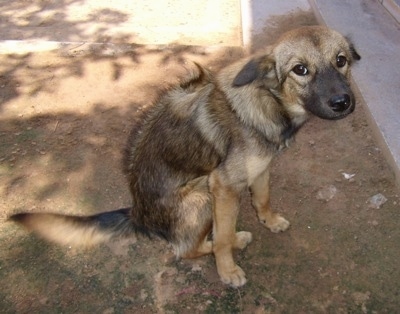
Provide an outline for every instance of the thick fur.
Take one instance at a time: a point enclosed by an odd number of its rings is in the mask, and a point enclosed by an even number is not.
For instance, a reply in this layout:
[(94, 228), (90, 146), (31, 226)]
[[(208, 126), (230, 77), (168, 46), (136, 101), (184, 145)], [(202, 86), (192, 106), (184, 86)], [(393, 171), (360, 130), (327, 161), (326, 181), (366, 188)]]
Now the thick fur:
[[(124, 165), (132, 196), (132, 208), (83, 218), (48, 214), (18, 214), (11, 218), (49, 239), (64, 244), (89, 243), (107, 240), (114, 236), (126, 236), (134, 232), (160, 236), (173, 244), (178, 257), (191, 258), (211, 253), (215, 255), (218, 272), (223, 282), (236, 287), (244, 284), (247, 280), (243, 271), (233, 260), (232, 249), (243, 249), (253, 238), (250, 232), (236, 232), (236, 221), (239, 209), (239, 197), (243, 190), (250, 188), (253, 203), (261, 223), (274, 232), (285, 231), (289, 226), (289, 222), (271, 210), (269, 203), (269, 164), (278, 151), (286, 147), (295, 134), (307, 119), (309, 113), (331, 120), (343, 118), (354, 110), (355, 100), (349, 84), (350, 66), (360, 57), (350, 42), (340, 34), (325, 27), (316, 26), (301, 28), (287, 33), (274, 45), (267, 48), (263, 53), (238, 62), (224, 69), (215, 78), (198, 64), (180, 85), (166, 92), (156, 104), (150, 108), (131, 132), (125, 154)], [(212, 231), (212, 240), (207, 239)]]

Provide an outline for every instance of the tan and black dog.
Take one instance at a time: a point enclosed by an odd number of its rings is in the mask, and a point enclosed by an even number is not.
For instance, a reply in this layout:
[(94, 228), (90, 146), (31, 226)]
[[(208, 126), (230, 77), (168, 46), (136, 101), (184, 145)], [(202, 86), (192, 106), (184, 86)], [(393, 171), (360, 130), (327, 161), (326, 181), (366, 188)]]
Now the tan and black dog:
[[(17, 214), (10, 217), (46, 238), (59, 243), (73, 245), (77, 244), (90, 245), (120, 236), (127, 236), (136, 232), (149, 235), (157, 235), (172, 243), (178, 257), (192, 258), (211, 253), (215, 255), (218, 273), (224, 283), (237, 287), (246, 283), (245, 272), (233, 261), (232, 250), (244, 248), (253, 239), (250, 232), (235, 232), (239, 206), (239, 196), (243, 190), (250, 188), (253, 203), (261, 223), (274, 232), (285, 231), (289, 226), (289, 222), (271, 209), (269, 204), (269, 164), (278, 151), (286, 147), (295, 134), (305, 122), (310, 113), (322, 118), (331, 120), (344, 118), (354, 110), (355, 102), (349, 83), (350, 67), (360, 57), (348, 40), (337, 32), (321, 26), (299, 28), (284, 34), (276, 44), (269, 47), (262, 53), (227, 67), (214, 77), (198, 65), (182, 83), (164, 94), (157, 103), (148, 110), (139, 124), (135, 126), (130, 136), (126, 150), (124, 165), (132, 196), (132, 207), (87, 217), (76, 217), (53, 214)], [(211, 233), (213, 240), (207, 240)]]

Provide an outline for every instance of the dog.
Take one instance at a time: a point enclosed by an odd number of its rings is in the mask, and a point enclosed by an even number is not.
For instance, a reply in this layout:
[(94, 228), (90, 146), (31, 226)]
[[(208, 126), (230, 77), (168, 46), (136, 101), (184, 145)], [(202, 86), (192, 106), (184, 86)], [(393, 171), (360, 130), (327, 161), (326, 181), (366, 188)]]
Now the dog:
[(288, 146), (295, 135), (311, 114), (323, 119), (334, 120), (343, 118), (352, 113), (355, 107), (355, 99), (349, 83), (350, 69), (354, 62), (361, 58), (350, 41), (337, 32), (322, 26), (307, 26), (287, 32), (275, 43), (260, 53), (226, 67), (215, 76), (197, 63), (181, 83), (165, 92), (135, 126), (130, 134), (123, 163), (132, 196), (132, 207), (86, 217), (81, 217), (42, 213), (20, 213), (9, 217), (49, 240), (68, 245), (91, 245), (111, 239), (139, 233), (151, 236), (156, 235), (171, 243), (177, 256), (181, 258), (194, 258), (207, 254), (214, 253), (218, 273), (223, 283), (236, 287), (246, 284), (245, 272), (233, 261), (232, 249), (244, 249), (252, 240), (252, 233), (244, 231), (236, 232), (235, 228), (239, 210), (239, 197), (243, 190), (250, 189), (253, 205), (262, 224), (273, 232), (286, 231), (290, 222), (270, 208), (269, 173), (270, 162), (277, 153)]

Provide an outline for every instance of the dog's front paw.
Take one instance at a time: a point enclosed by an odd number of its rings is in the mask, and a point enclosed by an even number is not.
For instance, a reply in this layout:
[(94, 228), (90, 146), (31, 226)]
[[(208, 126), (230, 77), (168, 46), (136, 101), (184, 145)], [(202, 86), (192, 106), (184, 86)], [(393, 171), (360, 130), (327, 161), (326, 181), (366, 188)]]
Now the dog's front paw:
[(263, 224), (272, 231), (272, 232), (277, 233), (284, 231), (288, 229), (290, 225), (289, 221), (284, 218), (278, 214), (274, 214), (269, 220), (265, 219), (264, 219), (260, 217), (260, 222)]
[(244, 271), (237, 265), (235, 265), (232, 269), (226, 270), (218, 270), (221, 280), (223, 283), (231, 286), (236, 288), (237, 287), (243, 286), (247, 281)]

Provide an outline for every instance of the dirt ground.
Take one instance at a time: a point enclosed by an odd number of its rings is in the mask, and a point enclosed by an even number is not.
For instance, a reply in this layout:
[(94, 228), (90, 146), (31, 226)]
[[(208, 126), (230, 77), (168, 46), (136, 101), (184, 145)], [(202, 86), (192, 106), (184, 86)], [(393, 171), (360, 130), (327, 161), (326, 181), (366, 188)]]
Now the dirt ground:
[[(137, 121), (138, 113), (153, 102), (162, 89), (178, 80), (191, 66), (190, 60), (196, 60), (214, 71), (245, 53), (239, 48), (209, 48), (181, 46), (171, 46), (158, 49), (132, 45), (119, 52), (102, 46), (93, 49), (69, 48), (57, 53), (48, 52), (19, 55), (0, 55), (0, 204), (1, 208), (0, 237), (0, 313), (272, 313), (396, 313), (400, 307), (399, 280), (400, 231), (398, 224), (400, 213), (399, 189), (395, 186), (394, 177), (374, 139), (361, 100), (354, 114), (343, 120), (332, 122), (314, 118), (300, 131), (294, 144), (274, 161), (272, 180), (272, 205), (291, 222), (290, 230), (281, 234), (273, 234), (258, 223), (248, 195), (244, 195), (238, 229), (252, 231), (255, 240), (247, 249), (236, 253), (236, 260), (247, 273), (248, 283), (240, 289), (227, 288), (219, 281), (213, 257), (209, 256), (193, 260), (176, 260), (171, 257), (171, 248), (164, 242), (140, 237), (108, 243), (89, 250), (58, 246), (46, 243), (5, 219), (12, 213), (30, 211), (45, 211), (85, 215), (127, 206), (131, 200), (120, 166), (121, 153), (131, 126)], [(369, 199), (379, 193), (383, 194), (387, 201), (381, 206), (372, 206)], [(271, 24), (269, 30), (275, 30), (277, 24)], [(289, 22), (283, 29), (293, 27)]]

